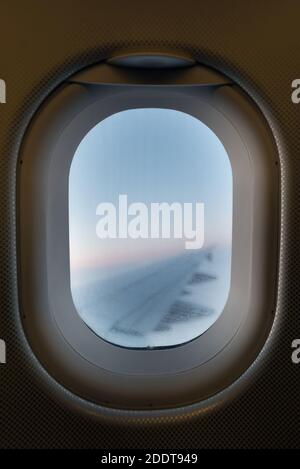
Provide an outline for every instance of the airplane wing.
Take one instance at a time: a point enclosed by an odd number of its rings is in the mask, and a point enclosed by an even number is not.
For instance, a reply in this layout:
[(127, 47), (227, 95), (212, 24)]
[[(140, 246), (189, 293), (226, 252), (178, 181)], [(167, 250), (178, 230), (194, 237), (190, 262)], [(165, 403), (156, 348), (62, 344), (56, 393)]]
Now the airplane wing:
[(194, 305), (186, 300), (189, 287), (194, 283), (207, 280), (200, 278), (202, 274), (198, 272), (199, 266), (208, 254), (205, 250), (200, 253), (188, 253), (175, 257), (114, 275), (77, 290), (73, 294), (75, 304), (82, 318), (91, 329), (95, 331), (98, 335), (115, 342), (121, 334), (126, 342), (135, 343), (135, 340), (154, 331), (162, 331), (168, 329), (172, 321), (185, 320), (203, 314), (209, 314), (210, 310), (199, 305)]

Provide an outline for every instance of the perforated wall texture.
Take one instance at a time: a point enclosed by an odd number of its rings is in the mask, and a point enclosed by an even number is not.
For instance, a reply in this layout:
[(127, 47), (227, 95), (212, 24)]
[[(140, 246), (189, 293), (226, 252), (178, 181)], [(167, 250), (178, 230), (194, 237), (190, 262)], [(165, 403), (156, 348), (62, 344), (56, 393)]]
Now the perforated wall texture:
[[(300, 223), (300, 135), (298, 131), (300, 107), (291, 102), (291, 82), (300, 76), (299, 0), (274, 0), (243, 2), (236, 0), (187, 0), (183, 2), (175, 0), (153, 1), (133, 0), (126, 3), (120, 0), (54, 0), (47, 2), (36, 0), (2, 0), (0, 4), (0, 76), (7, 84), (7, 103), (0, 106), (0, 337), (7, 342), (7, 364), (0, 367), (0, 448), (209, 448), (300, 447), (300, 369), (291, 362), (291, 342), (300, 336)], [(278, 300), (274, 327), (264, 350), (248, 373), (246, 385), (228, 400), (226, 394), (202, 407), (137, 419), (134, 413), (98, 413), (92, 404), (82, 411), (79, 400), (68, 405), (68, 392), (61, 389), (43, 370), (31, 352), (21, 325), (18, 299), (16, 221), (16, 200), (18, 155), (23, 135), (33, 115), (45, 98), (66, 78), (85, 67), (104, 60), (120, 51), (171, 50), (178, 53), (186, 53), (197, 61), (218, 70), (231, 78), (248, 92), (263, 112), (273, 131), (279, 151), (281, 175), (281, 244)]]

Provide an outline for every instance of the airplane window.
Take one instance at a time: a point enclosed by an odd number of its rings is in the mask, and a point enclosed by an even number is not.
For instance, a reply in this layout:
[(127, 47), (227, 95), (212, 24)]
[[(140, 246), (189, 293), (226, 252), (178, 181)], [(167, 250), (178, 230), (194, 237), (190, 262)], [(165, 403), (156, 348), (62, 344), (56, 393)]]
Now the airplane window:
[(242, 384), (240, 378), (262, 351), (272, 327), (277, 296), (278, 250), (280, 243), (280, 168), (276, 143), (267, 121), (247, 93), (229, 78), (200, 64), (177, 70), (127, 68), (102, 62), (78, 72), (47, 98), (28, 128), (20, 151), (18, 212), (20, 300), (23, 327), (32, 350), (49, 375), (80, 400), (79, 406), (97, 413), (110, 412), (110, 408), (123, 412), (142, 411), (142, 415), (154, 415), (193, 405), (202, 407), (208, 398), (222, 399), (220, 392), (236, 382), (236, 388)]
[(197, 118), (183, 112), (170, 109), (144, 108), (126, 110), (107, 117), (88, 132), (79, 145), (72, 161), (69, 178), (69, 229), (71, 290), (74, 304), (79, 315), (94, 333), (109, 342), (123, 347), (144, 348), (169, 347), (188, 342), (207, 331), (222, 313), (229, 295), (231, 271), (232, 215), (232, 172), (229, 158), (223, 145), (214, 132)]

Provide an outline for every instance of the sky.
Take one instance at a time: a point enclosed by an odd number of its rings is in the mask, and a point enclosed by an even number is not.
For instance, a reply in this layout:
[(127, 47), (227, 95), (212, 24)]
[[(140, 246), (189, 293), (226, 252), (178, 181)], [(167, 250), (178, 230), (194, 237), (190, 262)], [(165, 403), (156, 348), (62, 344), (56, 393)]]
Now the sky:
[(149, 108), (122, 111), (107, 118), (95, 126), (84, 138), (77, 149), (71, 165), (69, 180), (69, 227), (71, 271), (134, 265), (149, 261), (176, 255), (184, 251), (184, 240), (152, 240), (132, 239), (100, 240), (96, 234), (96, 225), (99, 219), (96, 213), (96, 208), (100, 202), (110, 202), (118, 205), (119, 194), (128, 194), (128, 203), (142, 202), (148, 205), (152, 202), (204, 203), (205, 211), (205, 241), (204, 248), (213, 245), (230, 245), (232, 226), (232, 172), (229, 158), (223, 145), (214, 133), (198, 119), (185, 113), (170, 109), (154, 109)]

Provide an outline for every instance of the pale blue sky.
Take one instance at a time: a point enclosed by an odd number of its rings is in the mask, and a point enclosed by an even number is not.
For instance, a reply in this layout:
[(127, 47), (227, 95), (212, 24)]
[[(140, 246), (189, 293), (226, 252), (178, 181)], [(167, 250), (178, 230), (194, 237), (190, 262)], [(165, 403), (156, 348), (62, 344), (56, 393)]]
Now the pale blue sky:
[(101, 263), (105, 265), (141, 261), (147, 258), (166, 254), (184, 249), (184, 242), (176, 240), (100, 240), (96, 235), (96, 206), (102, 202), (110, 202), (117, 204), (119, 194), (128, 194), (128, 203), (141, 202), (148, 204), (152, 202), (205, 202), (205, 245), (229, 243), (231, 239), (232, 215), (232, 174), (230, 162), (223, 145), (211, 130), (196, 118), (178, 111), (167, 109), (134, 109), (112, 115), (93, 128), (83, 139), (76, 152), (71, 166), (69, 184), (69, 208), (71, 265), (75, 267), (94, 267)]

